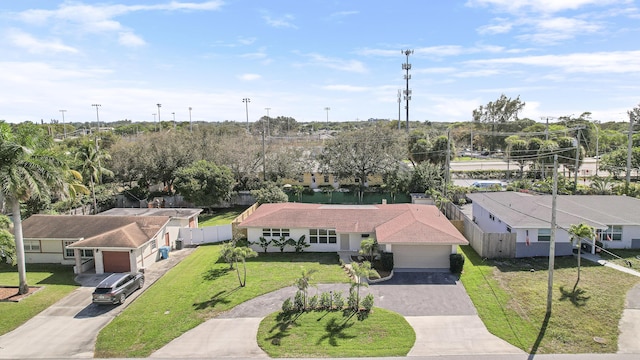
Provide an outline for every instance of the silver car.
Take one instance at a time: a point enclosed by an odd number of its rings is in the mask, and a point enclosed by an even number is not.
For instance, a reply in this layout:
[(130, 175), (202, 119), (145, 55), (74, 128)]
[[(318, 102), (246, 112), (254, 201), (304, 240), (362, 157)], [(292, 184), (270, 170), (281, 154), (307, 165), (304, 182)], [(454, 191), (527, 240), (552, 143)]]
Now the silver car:
[(92, 295), (92, 302), (96, 304), (123, 304), (127, 296), (128, 296), (137, 290), (142, 288), (144, 284), (144, 275), (141, 273), (116, 273), (110, 275), (106, 278), (97, 286)]

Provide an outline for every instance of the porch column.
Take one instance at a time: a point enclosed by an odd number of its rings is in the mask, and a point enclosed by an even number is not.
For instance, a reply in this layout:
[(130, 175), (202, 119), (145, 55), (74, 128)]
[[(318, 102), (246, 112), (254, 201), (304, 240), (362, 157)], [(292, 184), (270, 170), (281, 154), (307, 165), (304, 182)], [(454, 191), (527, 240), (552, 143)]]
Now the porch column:
[(82, 267), (81, 250), (79, 249), (74, 249), (74, 254), (76, 274), (81, 274), (82, 272)]

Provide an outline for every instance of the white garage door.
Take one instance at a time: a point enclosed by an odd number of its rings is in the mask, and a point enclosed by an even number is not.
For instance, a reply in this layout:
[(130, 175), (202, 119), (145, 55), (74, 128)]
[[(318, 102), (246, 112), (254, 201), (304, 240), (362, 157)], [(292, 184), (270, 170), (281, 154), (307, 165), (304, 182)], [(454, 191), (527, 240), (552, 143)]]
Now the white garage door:
[(449, 256), (451, 252), (451, 245), (392, 245), (392, 251), (394, 255), (394, 268), (449, 268)]

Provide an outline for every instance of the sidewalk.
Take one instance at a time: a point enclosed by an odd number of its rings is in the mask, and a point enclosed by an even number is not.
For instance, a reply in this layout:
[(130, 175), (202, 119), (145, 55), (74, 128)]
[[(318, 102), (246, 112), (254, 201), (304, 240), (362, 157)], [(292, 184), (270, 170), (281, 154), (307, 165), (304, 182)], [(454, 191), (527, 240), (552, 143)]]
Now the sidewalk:
[(609, 267), (628, 274), (640, 277), (640, 272), (627, 267), (621, 266), (603, 259), (599, 255), (595, 254), (586, 253), (582, 253), (581, 258), (597, 263), (601, 265)]

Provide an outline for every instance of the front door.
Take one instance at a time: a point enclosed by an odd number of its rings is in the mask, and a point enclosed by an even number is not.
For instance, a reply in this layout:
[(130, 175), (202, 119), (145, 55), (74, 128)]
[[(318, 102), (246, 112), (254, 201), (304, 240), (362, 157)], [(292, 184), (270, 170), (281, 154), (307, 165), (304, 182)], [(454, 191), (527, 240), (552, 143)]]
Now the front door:
[(340, 250), (344, 250), (346, 251), (350, 250), (349, 239), (349, 234), (340, 234)]

